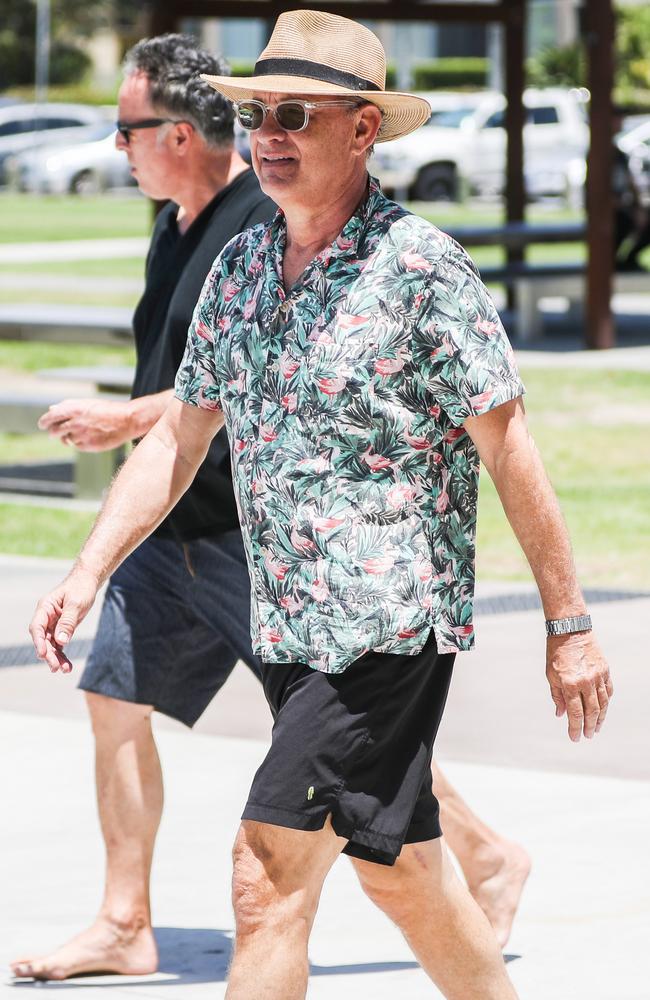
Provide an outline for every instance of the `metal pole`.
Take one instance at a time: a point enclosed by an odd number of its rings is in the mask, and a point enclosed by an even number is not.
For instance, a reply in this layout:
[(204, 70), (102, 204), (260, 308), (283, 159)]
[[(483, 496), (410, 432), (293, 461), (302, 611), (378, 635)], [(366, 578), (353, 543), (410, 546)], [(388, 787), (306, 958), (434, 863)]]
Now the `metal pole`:
[(35, 139), (42, 126), (42, 119), (39, 113), (42, 106), (47, 103), (49, 76), (51, 17), (50, 0), (37, 0), (36, 7), (36, 41), (35, 64), (35, 109), (34, 113), (35, 123)]

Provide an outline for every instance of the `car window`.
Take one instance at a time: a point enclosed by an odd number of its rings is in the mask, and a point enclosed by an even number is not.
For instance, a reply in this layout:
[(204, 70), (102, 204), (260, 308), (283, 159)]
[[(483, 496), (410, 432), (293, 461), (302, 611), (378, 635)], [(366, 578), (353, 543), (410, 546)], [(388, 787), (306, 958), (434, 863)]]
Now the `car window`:
[(16, 135), (27, 132), (32, 131), (34, 127), (34, 118), (25, 118), (8, 121), (0, 124), (0, 136)]
[(505, 124), (505, 114), (504, 110), (499, 110), (492, 113), (485, 122), (483, 128), (503, 128)]
[(46, 127), (49, 129), (54, 129), (74, 127), (82, 125), (87, 123), (74, 118), (50, 117), (46, 117)]
[(469, 107), (458, 108), (458, 109), (433, 112), (429, 124), (442, 127), (453, 128), (458, 128), (463, 120), (473, 113), (474, 108)]
[(559, 118), (556, 107), (552, 106), (540, 106), (527, 109), (527, 123), (537, 125), (558, 124)]

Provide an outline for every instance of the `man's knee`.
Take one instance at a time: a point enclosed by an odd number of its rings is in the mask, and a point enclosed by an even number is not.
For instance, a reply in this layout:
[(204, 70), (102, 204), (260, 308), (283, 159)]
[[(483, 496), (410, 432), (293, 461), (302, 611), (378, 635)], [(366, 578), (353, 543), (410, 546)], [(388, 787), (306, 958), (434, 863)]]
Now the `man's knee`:
[(135, 704), (86, 690), (85, 695), (95, 738), (103, 741), (108, 740), (119, 743), (151, 734), (151, 717), (154, 706)]
[(423, 891), (433, 904), (438, 900), (442, 903), (448, 880), (455, 877), (441, 841), (436, 840), (421, 844), (405, 845), (394, 866), (388, 867), (355, 859), (354, 866), (362, 888), (367, 897), (400, 926), (407, 922), (410, 916), (419, 909)]
[(232, 896), (238, 935), (252, 934), (263, 928), (275, 927), (279, 930), (297, 922), (311, 923), (317, 904), (317, 896), (307, 878), (301, 879), (282, 844), (282, 836), (275, 828), (256, 823), (244, 823), (238, 833), (233, 850), (233, 881)]

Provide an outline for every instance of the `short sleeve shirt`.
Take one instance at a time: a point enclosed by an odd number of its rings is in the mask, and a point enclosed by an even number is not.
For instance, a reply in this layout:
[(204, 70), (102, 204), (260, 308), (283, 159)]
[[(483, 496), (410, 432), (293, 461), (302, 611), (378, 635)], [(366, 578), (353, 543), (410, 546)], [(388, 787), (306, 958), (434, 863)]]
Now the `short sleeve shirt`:
[(449, 236), (386, 198), (371, 178), (368, 197), (331, 246), (316, 256), (290, 291), (283, 289), (282, 267), (287, 225), (281, 210), (270, 224), (256, 226), (229, 243), (215, 262), (196, 307), (176, 385), (176, 396), (188, 404), (224, 411), (232, 453), (234, 484), (251, 580), (254, 649), (265, 662), (301, 662), (326, 672), (340, 672), (368, 650), (416, 654), (433, 628), (440, 653), (472, 648), (474, 636), (472, 615), (479, 458), (462, 423), (524, 393), (513, 354), (493, 304), (469, 257)]

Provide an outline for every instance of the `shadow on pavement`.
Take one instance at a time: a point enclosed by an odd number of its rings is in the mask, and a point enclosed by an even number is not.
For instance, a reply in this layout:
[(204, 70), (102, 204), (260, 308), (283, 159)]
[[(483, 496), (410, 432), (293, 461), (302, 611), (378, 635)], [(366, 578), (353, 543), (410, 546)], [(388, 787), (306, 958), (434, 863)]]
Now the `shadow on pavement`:
[[(153, 977), (120, 977), (109, 975), (81, 976), (61, 982), (14, 981), (15, 988), (36, 987), (40, 989), (59, 990), (82, 988), (124, 988), (130, 986), (141, 987), (148, 981), (154, 982), (156, 987), (167, 985), (194, 984), (225, 981), (232, 951), (232, 932), (212, 929), (161, 927), (154, 929), (159, 951), (159, 972)], [(386, 961), (328, 966), (310, 965), (310, 976), (368, 974), (418, 969), (418, 963), (414, 961)], [(515, 955), (504, 955), (504, 961), (509, 962), (521, 957)]]

